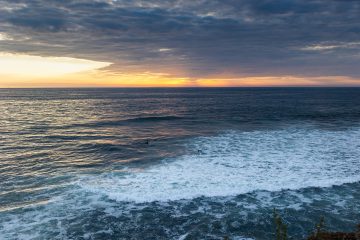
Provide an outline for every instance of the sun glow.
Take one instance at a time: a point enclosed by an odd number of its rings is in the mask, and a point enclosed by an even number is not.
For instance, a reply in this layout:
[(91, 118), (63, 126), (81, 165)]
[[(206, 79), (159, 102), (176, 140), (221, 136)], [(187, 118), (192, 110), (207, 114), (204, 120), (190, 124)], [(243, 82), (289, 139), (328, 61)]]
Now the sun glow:
[(304, 77), (300, 76), (211, 76), (204, 78), (197, 78), (187, 77), (186, 74), (174, 74), (168, 73), (143, 71), (140, 69), (134, 72), (121, 72), (121, 66), (117, 69), (104, 69), (113, 63), (66, 57), (49, 57), (25, 55), (5, 53), (0, 53), (0, 87), (247, 87), (270, 86), (324, 86), (329, 85), (336, 86), (343, 85), (350, 86), (358, 85), (359, 79), (343, 76)]
[(357, 79), (345, 76), (325, 76), (317, 77), (287, 76), (253, 76), (249, 77), (225, 78), (205, 78), (196, 80), (197, 86), (204, 87), (270, 87), (293, 86), (354, 86), (359, 85), (359, 79)]
[(16, 77), (29, 78), (42, 78), (55, 77), (63, 75), (76, 73), (83, 72), (106, 67), (112, 64), (108, 62), (101, 62), (82, 59), (73, 58), (65, 57), (48, 57), (25, 55), (5, 53), (0, 53), (0, 75), (7, 76), (12, 78)]

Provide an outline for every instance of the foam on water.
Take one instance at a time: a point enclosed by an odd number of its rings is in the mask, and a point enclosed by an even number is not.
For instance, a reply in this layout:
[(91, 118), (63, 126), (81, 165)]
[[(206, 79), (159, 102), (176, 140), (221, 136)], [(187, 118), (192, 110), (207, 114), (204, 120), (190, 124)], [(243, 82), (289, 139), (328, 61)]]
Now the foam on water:
[[(72, 184), (68, 184), (60, 196), (51, 199), (46, 203), (34, 204), (21, 208), (3, 210), (0, 216), (0, 239), (75, 239), (81, 236), (85, 239), (105, 238), (130, 239), (128, 237), (152, 239), (162, 235), (166, 239), (197, 239), (201, 236), (208, 239), (221, 239), (226, 234), (231, 234), (231, 239), (246, 239), (251, 236), (255, 239), (272, 239), (272, 208), (279, 209), (287, 221), (294, 223), (291, 231), (297, 234), (298, 239), (311, 230), (306, 228), (310, 222), (315, 223), (320, 215), (327, 215), (327, 219), (336, 216), (335, 227), (355, 226), (359, 214), (355, 215), (359, 206), (358, 183), (346, 184), (339, 187), (323, 188), (333, 185), (360, 181), (360, 164), (358, 160), (360, 153), (360, 127), (341, 131), (320, 130), (305, 126), (299, 127), (282, 128), (282, 130), (242, 132), (232, 131), (217, 136), (201, 137), (190, 140), (187, 144), (188, 154), (176, 158), (168, 159), (144, 169), (127, 168), (125, 172), (109, 173), (81, 177)], [(193, 199), (200, 196), (209, 197)], [(294, 189), (279, 192), (283, 189)], [(319, 213), (319, 203), (322, 209)], [(286, 210), (291, 212), (286, 216)], [(322, 188), (308, 188), (312, 186)], [(257, 229), (256, 233), (250, 229)]]
[(280, 130), (275, 130), (244, 132), (234, 131), (211, 137), (199, 137), (190, 142), (187, 147), (191, 153), (175, 159), (168, 159), (157, 165), (138, 171), (129, 171), (125, 173), (110, 173), (83, 178), (78, 183), (84, 190), (101, 194), (118, 201), (148, 202), (190, 199), (202, 196), (210, 197), (223, 196), (230, 196), (252, 192), (257, 190), (276, 191), (287, 189), (299, 189), (309, 187), (326, 187), (360, 181), (360, 162), (358, 158), (360, 154), (360, 129), (356, 128), (340, 131), (333, 131), (317, 129), (310, 127), (293, 127)]

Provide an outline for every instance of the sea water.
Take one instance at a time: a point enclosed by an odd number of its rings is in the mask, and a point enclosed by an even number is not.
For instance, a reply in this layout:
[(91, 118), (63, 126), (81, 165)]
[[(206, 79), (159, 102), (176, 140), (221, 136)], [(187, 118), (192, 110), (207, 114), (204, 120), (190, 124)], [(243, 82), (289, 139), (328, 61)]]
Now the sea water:
[(273, 208), (277, 209), (288, 227), (289, 235), (295, 239), (303, 239), (314, 230), (314, 225), (324, 216), (327, 229), (337, 231), (352, 231), (360, 221), (360, 88), (185, 88), (175, 89), (163, 88), (159, 89), (0, 89), (0, 239), (223, 239), (224, 235), (236, 239), (274, 239)]

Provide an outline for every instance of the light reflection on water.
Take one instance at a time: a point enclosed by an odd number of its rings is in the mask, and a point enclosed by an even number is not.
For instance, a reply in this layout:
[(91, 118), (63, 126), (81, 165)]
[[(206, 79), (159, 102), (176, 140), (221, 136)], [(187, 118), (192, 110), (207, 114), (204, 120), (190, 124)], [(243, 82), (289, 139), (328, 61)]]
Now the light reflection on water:
[[(85, 201), (88, 208), (82, 215), (80, 209), (75, 218), (84, 226), (91, 225), (92, 219), (84, 216), (90, 213), (95, 217), (107, 219), (107, 225), (94, 227), (98, 229), (108, 228), (116, 234), (111, 236), (125, 237), (122, 233), (135, 234), (127, 224), (121, 223), (122, 231), (118, 231), (119, 226), (114, 226), (109, 223), (111, 219), (102, 208), (108, 211), (109, 203), (118, 212), (120, 207), (114, 202), (101, 195), (94, 193), (82, 193), (74, 183), (83, 177), (91, 177), (109, 173), (117, 176), (127, 172), (129, 168), (143, 170), (162, 163), (164, 159), (173, 159), (188, 154), (200, 154), (207, 149), (189, 149), (187, 143), (198, 136), (216, 136), (230, 130), (243, 132), (260, 131), (269, 131), (297, 126), (309, 126), (314, 129), (332, 132), (342, 132), (359, 127), (360, 113), (360, 89), (285, 89), (80, 89), (60, 89), (56, 90), (44, 89), (0, 89), (0, 237), (15, 231), (14, 228), (5, 229), (4, 222), (22, 215), (17, 225), (22, 226), (40, 211), (51, 219), (53, 213), (50, 206), (60, 211), (55, 199), (64, 198), (65, 203), (59, 207), (74, 214), (78, 202)], [(207, 219), (206, 213), (181, 213), (194, 204), (196, 209), (207, 206), (211, 214), (228, 214), (229, 209), (226, 204), (237, 203), (239, 207), (229, 208), (236, 212), (241, 210), (244, 215), (256, 214), (256, 220), (262, 216), (258, 213), (268, 214), (273, 205), (266, 205), (258, 199), (247, 195), (241, 200), (255, 205), (259, 213), (242, 208), (235, 198), (221, 203), (215, 199), (200, 199), (185, 203), (179, 202), (169, 203), (169, 209), (165, 206), (139, 204), (151, 212), (149, 216), (172, 231), (170, 238), (185, 234), (189, 227), (184, 222), (176, 223), (175, 214), (185, 214), (194, 225), (200, 216)], [(345, 196), (352, 196), (355, 200), (346, 200), (342, 209), (340, 205), (333, 208), (339, 212), (327, 215), (332, 221), (331, 226), (344, 229), (346, 218), (335, 219), (335, 215), (348, 216), (360, 205), (358, 196), (352, 191), (360, 187), (354, 183), (337, 190), (322, 189), (324, 195), (338, 192)], [(314, 199), (316, 190), (304, 193), (299, 192), (311, 200), (311, 204), (291, 202), (300, 205), (306, 210), (299, 210), (301, 217), (306, 218), (304, 211), (309, 211), (310, 219), (315, 219), (315, 215), (310, 212), (321, 213), (321, 207), (327, 208), (335, 204), (340, 204), (340, 200)], [(197, 234), (221, 233), (228, 231), (242, 235), (256, 226), (264, 231), (270, 226), (257, 226), (254, 222), (248, 223), (245, 217), (240, 223), (226, 226), (226, 217), (222, 219), (220, 230), (199, 229)], [(158, 233), (151, 232), (142, 225), (152, 223), (138, 207), (132, 213), (117, 216), (140, 225), (139, 235), (143, 231), (151, 236), (165, 236), (161, 229)], [(68, 237), (78, 238), (90, 230), (72, 229), (65, 215), (60, 214), (63, 227)], [(344, 134), (339, 134), (339, 142), (349, 141)], [(174, 220), (173, 227), (164, 222), (167, 217)], [(303, 221), (296, 219), (303, 227), (310, 228)], [(90, 200), (97, 198), (99, 208)], [(55, 229), (52, 236), (59, 236)], [(286, 201), (278, 204), (286, 207)], [(267, 235), (258, 235), (265, 239)], [(185, 227), (182, 231), (178, 225)], [(26, 225), (30, 232), (30, 225)]]

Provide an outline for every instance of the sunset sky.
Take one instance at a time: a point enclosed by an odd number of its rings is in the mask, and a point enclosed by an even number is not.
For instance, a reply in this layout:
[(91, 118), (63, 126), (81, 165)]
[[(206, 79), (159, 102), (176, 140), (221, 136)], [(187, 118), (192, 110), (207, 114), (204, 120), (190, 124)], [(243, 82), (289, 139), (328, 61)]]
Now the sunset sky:
[(356, 0), (179, 0), (62, 0), (0, 0), (0, 87), (103, 87), (234, 86), (360, 86), (360, 1)]

